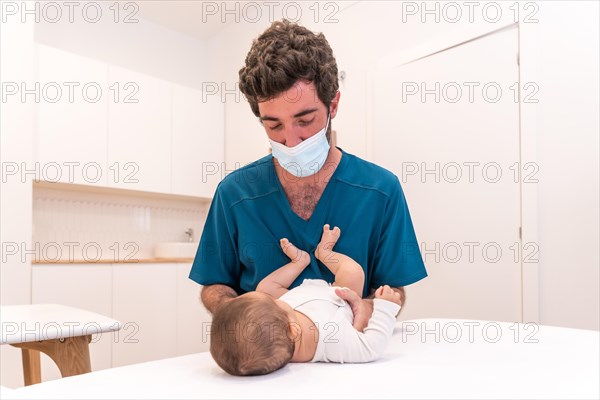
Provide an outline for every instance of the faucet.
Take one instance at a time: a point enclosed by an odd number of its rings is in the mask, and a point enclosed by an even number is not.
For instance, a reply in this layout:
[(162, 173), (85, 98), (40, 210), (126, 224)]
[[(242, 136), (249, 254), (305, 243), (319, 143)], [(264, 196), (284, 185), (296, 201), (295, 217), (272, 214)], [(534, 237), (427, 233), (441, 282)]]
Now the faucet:
[(193, 238), (194, 230), (192, 228), (188, 228), (185, 232), (185, 233), (188, 237), (187, 241), (189, 242), (193, 242)]

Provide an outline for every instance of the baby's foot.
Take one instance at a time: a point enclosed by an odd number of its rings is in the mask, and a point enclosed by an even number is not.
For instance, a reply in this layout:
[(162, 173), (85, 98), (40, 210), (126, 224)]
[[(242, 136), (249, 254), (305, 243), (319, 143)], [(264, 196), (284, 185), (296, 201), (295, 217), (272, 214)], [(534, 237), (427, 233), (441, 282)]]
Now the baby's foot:
[(339, 228), (335, 226), (331, 231), (329, 224), (325, 224), (323, 228), (323, 232), (321, 240), (317, 247), (315, 254), (316, 258), (323, 262), (324, 262), (331, 253), (333, 248), (337, 242), (340, 236), (341, 232)]
[(289, 241), (287, 238), (282, 238), (280, 241), (280, 245), (284, 253), (290, 258), (292, 262), (301, 264), (307, 266), (310, 264), (310, 255), (305, 251), (299, 249), (291, 243)]

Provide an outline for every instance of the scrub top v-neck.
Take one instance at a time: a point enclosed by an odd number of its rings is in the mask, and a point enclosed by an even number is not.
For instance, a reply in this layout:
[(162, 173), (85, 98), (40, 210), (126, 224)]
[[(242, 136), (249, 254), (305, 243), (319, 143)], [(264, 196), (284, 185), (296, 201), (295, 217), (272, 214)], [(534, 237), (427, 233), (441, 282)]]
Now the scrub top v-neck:
[[(297, 228), (307, 232), (317, 230), (322, 234), (323, 225), (327, 222), (316, 225), (317, 221), (322, 221), (327, 207), (330, 203), (328, 198), (333, 190), (332, 188), (335, 184), (336, 175), (345, 167), (346, 162), (346, 158), (343, 153), (341, 159), (326, 185), (311, 215), (307, 221), (301, 217), (292, 209), (280, 179), (273, 179), (279, 191), (280, 199), (283, 208), (287, 210), (289, 215), (289, 219), (295, 223)], [(274, 164), (271, 157), (271, 169), (269, 173), (277, 176)], [(324, 168), (328, 168), (326, 164)]]
[(279, 240), (284, 237), (311, 255), (311, 263), (293, 283), (290, 288), (297, 286), (305, 279), (322, 279), (333, 283), (333, 275), (313, 254), (320, 240), (324, 224), (341, 228), (341, 236), (333, 250), (350, 256), (361, 265), (365, 272), (365, 284), (363, 295), (380, 285), (403, 286), (417, 281), (427, 276), (422, 260), (406, 202), (398, 178), (390, 172), (340, 149), (342, 153), (341, 160), (329, 180), (310, 218), (305, 221), (293, 211), (275, 171), (272, 155), (266, 156), (229, 174), (219, 184), (209, 210), (196, 256), (189, 277), (201, 285), (222, 284), (230, 286), (240, 294), (253, 290), (265, 276), (290, 261), (280, 248)]

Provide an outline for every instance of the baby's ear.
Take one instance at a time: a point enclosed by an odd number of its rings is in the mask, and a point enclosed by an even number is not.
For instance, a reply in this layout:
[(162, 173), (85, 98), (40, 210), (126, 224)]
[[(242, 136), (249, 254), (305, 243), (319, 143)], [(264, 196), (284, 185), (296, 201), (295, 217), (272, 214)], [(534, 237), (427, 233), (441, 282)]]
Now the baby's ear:
[(302, 334), (302, 330), (300, 326), (297, 322), (288, 322), (288, 331), (287, 333), (289, 338), (295, 343), (300, 341), (301, 339)]

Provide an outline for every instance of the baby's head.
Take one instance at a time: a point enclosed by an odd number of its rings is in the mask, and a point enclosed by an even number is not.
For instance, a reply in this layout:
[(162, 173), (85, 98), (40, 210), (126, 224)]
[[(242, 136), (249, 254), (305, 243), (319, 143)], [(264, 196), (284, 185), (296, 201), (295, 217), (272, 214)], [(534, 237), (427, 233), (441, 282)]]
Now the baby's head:
[(249, 292), (222, 305), (214, 312), (211, 328), (211, 336), (210, 351), (217, 364), (227, 372), (233, 375), (261, 375), (270, 373), (286, 365), (292, 358), (295, 346), (294, 339), (290, 333), (290, 319), (287, 311), (278, 306), (273, 298), (266, 294), (258, 292)]

